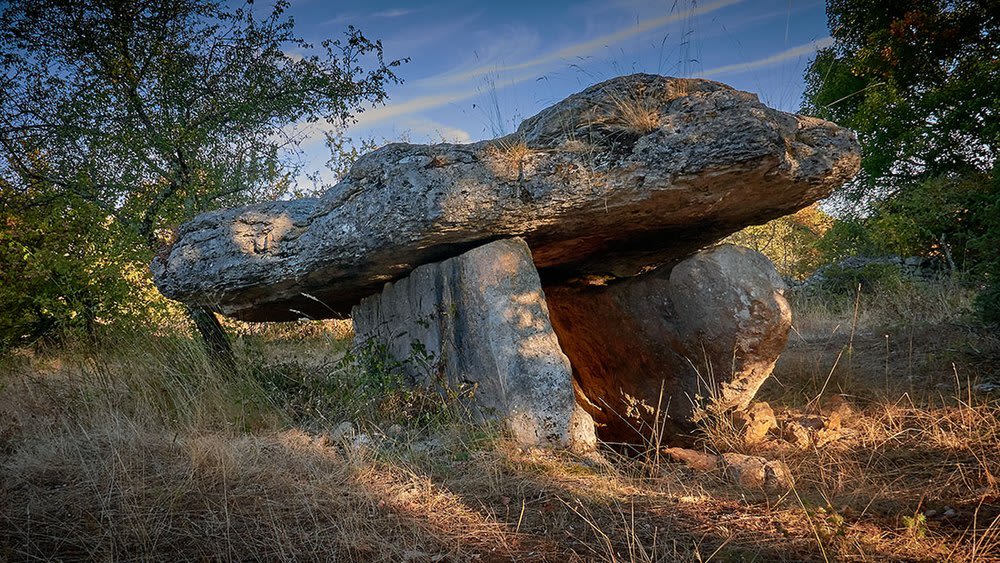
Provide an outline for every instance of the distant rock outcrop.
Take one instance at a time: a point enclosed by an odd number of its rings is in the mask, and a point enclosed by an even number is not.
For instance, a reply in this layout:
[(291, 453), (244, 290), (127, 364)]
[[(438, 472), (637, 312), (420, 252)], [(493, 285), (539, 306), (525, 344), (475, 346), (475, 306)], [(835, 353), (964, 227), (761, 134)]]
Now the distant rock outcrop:
[[(729, 246), (698, 253), (738, 229), (796, 211), (829, 193), (857, 173), (860, 149), (853, 134), (831, 123), (767, 108), (753, 95), (711, 81), (636, 74), (604, 82), (572, 96), (522, 123), (515, 135), (466, 145), (389, 145), (360, 158), (345, 178), (318, 198), (265, 204), (203, 214), (180, 228), (176, 242), (152, 262), (155, 283), (166, 296), (246, 320), (293, 320), (301, 317), (324, 318), (353, 312), (359, 339), (378, 338), (399, 355), (417, 345), (440, 352), (434, 367), (445, 382), (473, 381), (482, 392), (474, 404), (507, 419), (522, 442), (570, 444), (588, 434), (577, 426), (582, 414), (569, 397), (574, 384), (579, 403), (598, 420), (604, 439), (642, 440), (656, 420), (641, 414), (638, 429), (619, 422), (632, 416), (629, 409), (660, 405), (671, 431), (681, 434), (691, 426), (694, 403), (709, 396), (720, 409), (746, 405), (784, 346), (789, 320), (780, 280), (761, 255)], [(422, 327), (421, 314), (454, 308), (459, 315)], [(573, 366), (571, 379), (562, 350)]]
[[(835, 263), (822, 266), (803, 281), (788, 280), (790, 288), (798, 291), (839, 290), (854, 292), (858, 283), (864, 286), (874, 286), (888, 278), (906, 279), (916, 281), (933, 281), (949, 274), (952, 270), (944, 258), (915, 256), (905, 257), (890, 255), (886, 256), (849, 256)], [(848, 284), (851, 287), (841, 287)]]

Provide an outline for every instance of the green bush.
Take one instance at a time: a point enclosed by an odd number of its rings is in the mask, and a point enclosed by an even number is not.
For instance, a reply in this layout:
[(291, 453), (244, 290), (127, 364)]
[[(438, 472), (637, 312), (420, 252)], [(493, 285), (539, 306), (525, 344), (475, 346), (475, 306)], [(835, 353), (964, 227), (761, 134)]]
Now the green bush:
[[(977, 301), (977, 311), (982, 319), (993, 322), (1000, 318), (1000, 219), (1000, 165), (990, 173), (972, 173), (934, 177), (917, 182), (887, 198), (872, 202), (866, 215), (838, 220), (823, 236), (817, 246), (828, 264), (850, 256), (870, 256), (889, 255), (934, 257), (954, 268), (962, 277), (983, 288), (981, 297)], [(850, 284), (853, 292), (861, 282), (862, 289), (886, 280), (887, 272), (870, 271), (856, 274), (832, 274), (835, 280), (831, 283), (835, 290), (841, 285)]]
[(996, 280), (991, 282), (980, 292), (976, 299), (976, 308), (979, 313), (980, 318), (985, 322), (993, 324), (1000, 324), (1000, 284)]
[(891, 291), (900, 289), (906, 282), (898, 265), (887, 263), (869, 263), (859, 268), (836, 265), (827, 267), (823, 273), (822, 290), (835, 295), (854, 295), (859, 289), (865, 293), (871, 293), (877, 291)]
[(42, 190), (22, 191), (0, 182), (0, 312), (0, 351), (41, 339), (57, 339), (68, 333), (83, 332), (92, 337), (98, 325), (133, 320), (141, 324), (153, 324), (166, 314), (167, 302), (152, 287), (146, 265), (149, 257), (108, 214), (91, 203), (71, 197), (56, 197)]

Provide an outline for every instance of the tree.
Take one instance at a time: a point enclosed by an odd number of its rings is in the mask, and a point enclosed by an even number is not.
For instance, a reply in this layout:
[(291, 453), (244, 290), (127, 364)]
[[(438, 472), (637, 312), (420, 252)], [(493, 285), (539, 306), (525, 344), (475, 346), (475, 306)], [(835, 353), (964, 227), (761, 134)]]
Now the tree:
[(988, 285), (980, 302), (985, 317), (1000, 319), (1000, 258), (994, 250), (1000, 246), (1000, 233), (997, 228), (1000, 197), (1000, 0), (828, 0), (827, 11), (834, 45), (819, 52), (807, 71), (803, 111), (856, 129), (863, 146), (862, 171), (850, 195), (865, 202), (854, 218), (853, 240), (876, 244), (886, 251), (941, 255), (949, 263), (977, 274)]
[(0, 319), (0, 350), (69, 328), (79, 327), (91, 330), (96, 319), (104, 313), (96, 289), (120, 295), (122, 287), (106, 262), (100, 270), (93, 265), (102, 262), (95, 252), (104, 234), (97, 228), (100, 211), (83, 201), (60, 198), (62, 205), (46, 205), (52, 200), (36, 189), (26, 193), (14, 191), (9, 184), (0, 182), (0, 307), (5, 313)]
[[(182, 221), (208, 209), (279, 197), (293, 182), (299, 141), (296, 125), (321, 120), (341, 125), (367, 104), (383, 103), (387, 83), (399, 81), (392, 70), (403, 61), (384, 62), (381, 42), (371, 41), (351, 26), (342, 40), (325, 40), (316, 47), (294, 34), (294, 22), (285, 14), (289, 2), (281, 0), (264, 16), (257, 16), (252, 2), (234, 9), (221, 0), (10, 0), (0, 10), (0, 175), (12, 191), (25, 195), (42, 192), (52, 196), (86, 203), (101, 210), (97, 221), (111, 221), (140, 244), (144, 263), (163, 243), (163, 234)], [(216, 316), (208, 311), (191, 310), (191, 316), (208, 343), (226, 348)]]
[(805, 112), (832, 120), (857, 130), (864, 148), (863, 167), (868, 188), (879, 187), (890, 192), (917, 179), (991, 170), (1000, 152), (1000, 11), (998, 0), (829, 0), (827, 10), (834, 46), (820, 51), (806, 72)]
[(816, 203), (793, 214), (775, 219), (765, 224), (749, 226), (727, 238), (728, 242), (751, 248), (766, 255), (774, 264), (781, 275), (795, 279), (804, 279), (823, 264), (823, 254), (818, 247), (819, 242), (833, 224), (833, 219), (819, 208)]

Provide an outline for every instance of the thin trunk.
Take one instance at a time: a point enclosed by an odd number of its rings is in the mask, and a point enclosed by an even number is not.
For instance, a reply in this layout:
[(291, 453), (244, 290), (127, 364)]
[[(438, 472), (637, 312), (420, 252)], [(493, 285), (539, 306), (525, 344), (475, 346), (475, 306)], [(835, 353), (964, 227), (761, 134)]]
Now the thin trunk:
[(945, 255), (950, 272), (953, 273), (956, 271), (956, 266), (954, 261), (952, 257), (951, 250), (949, 244), (946, 242), (945, 233), (942, 233), (939, 238), (939, 242), (942, 249)]
[[(216, 365), (230, 369), (236, 368), (235, 356), (224, 329), (213, 311), (207, 307), (186, 305), (188, 316), (193, 321), (212, 360)], [(160, 249), (163, 243), (159, 238), (154, 227), (161, 206), (176, 193), (180, 186), (176, 181), (170, 181), (167, 187), (156, 195), (144, 214), (142, 219), (137, 228), (138, 234), (143, 237), (154, 254)]]
[(235, 367), (235, 358), (232, 348), (223, 328), (213, 311), (205, 307), (195, 306), (188, 306), (187, 311), (189, 316), (194, 322), (213, 361), (220, 365), (231, 369)]

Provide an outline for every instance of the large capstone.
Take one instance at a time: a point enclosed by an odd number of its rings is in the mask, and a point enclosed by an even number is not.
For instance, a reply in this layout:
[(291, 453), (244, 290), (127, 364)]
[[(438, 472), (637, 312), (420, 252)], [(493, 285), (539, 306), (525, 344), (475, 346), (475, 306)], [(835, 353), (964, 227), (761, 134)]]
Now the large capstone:
[(246, 320), (273, 321), (346, 315), (359, 301), (422, 264), (441, 261), (491, 241), (515, 236), (525, 238), (545, 284), (622, 278), (675, 262), (743, 227), (791, 213), (823, 197), (856, 174), (860, 151), (853, 133), (826, 121), (773, 110), (759, 102), (756, 96), (716, 82), (636, 74), (604, 82), (572, 96), (522, 123), (515, 135), (466, 145), (391, 144), (360, 158), (345, 178), (316, 199), (275, 202), (203, 214), (179, 228), (176, 241), (152, 262), (155, 284), (166, 296)]
[(386, 285), (381, 293), (368, 297), (352, 310), (356, 348), (368, 352), (387, 353), (404, 367), (412, 384), (434, 389), (461, 400), (479, 420), (501, 419), (506, 422), (519, 444), (568, 447), (579, 451), (593, 449), (596, 443), (592, 417), (575, 403), (571, 365), (560, 347), (549, 318), (545, 297), (527, 245), (520, 238), (493, 242), (444, 261), (420, 266), (407, 277)]

